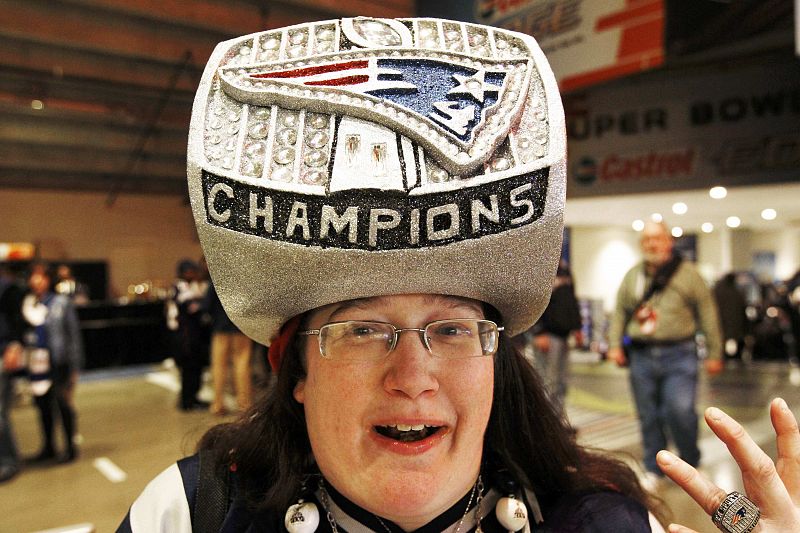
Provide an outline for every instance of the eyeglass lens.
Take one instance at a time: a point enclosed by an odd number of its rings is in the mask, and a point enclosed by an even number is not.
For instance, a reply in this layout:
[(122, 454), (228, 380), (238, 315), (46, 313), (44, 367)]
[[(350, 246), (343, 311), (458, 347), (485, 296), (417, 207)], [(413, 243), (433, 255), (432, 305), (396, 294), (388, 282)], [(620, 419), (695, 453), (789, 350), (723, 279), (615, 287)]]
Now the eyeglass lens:
[[(350, 360), (366, 360), (384, 358), (392, 349), (396, 329), (389, 323), (362, 321), (347, 321), (327, 324), (320, 328), (320, 344), (323, 356), (331, 359)], [(424, 334), (432, 354), (438, 357), (450, 359), (474, 357), (494, 354), (497, 348), (498, 332), (496, 326), (490, 321), (475, 319), (458, 319), (432, 322), (425, 327)], [(414, 330), (410, 331), (403, 330), (398, 333), (421, 333)]]

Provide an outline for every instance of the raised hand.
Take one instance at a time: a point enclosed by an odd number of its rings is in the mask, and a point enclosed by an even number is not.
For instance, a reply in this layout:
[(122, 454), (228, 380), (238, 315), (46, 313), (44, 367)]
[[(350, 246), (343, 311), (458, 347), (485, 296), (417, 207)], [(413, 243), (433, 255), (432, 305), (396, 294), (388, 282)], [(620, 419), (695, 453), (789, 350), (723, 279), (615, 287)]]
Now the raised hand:
[[(705, 411), (706, 422), (719, 439), (723, 441), (741, 470), (746, 495), (760, 510), (760, 518), (752, 531), (756, 533), (800, 533), (800, 436), (797, 421), (784, 400), (778, 398), (772, 401), (770, 408), (771, 421), (776, 433), (777, 449), (777, 460), (774, 464), (769, 456), (757, 445), (740, 424), (719, 409), (712, 407)], [(668, 451), (662, 450), (656, 457), (661, 470), (686, 492), (712, 517), (727, 496), (726, 492), (701, 475), (692, 467)], [(734, 533), (749, 531), (745, 527), (755, 515), (745, 507), (738, 518), (726, 521), (720, 529)], [(695, 530), (672, 523), (668, 528), (671, 533), (690, 533)], [(740, 499), (735, 505), (738, 509), (743, 503)]]

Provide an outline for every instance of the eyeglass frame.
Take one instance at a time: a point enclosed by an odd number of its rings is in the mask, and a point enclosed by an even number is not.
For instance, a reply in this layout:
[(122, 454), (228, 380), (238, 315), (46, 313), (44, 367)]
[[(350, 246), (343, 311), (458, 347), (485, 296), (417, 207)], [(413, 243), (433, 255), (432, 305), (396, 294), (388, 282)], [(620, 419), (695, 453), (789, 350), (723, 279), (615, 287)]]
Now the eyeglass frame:
[(316, 335), (318, 338), (318, 344), (320, 356), (329, 360), (338, 360), (335, 358), (325, 355), (322, 345), (322, 338), (320, 334), (323, 328), (333, 325), (351, 323), (363, 323), (387, 325), (391, 327), (393, 332), (392, 342), (385, 355), (379, 358), (369, 359), (364, 359), (376, 361), (383, 359), (389, 356), (395, 349), (399, 340), (400, 333), (407, 331), (417, 331), (423, 344), (431, 356), (443, 359), (456, 359), (442, 357), (434, 353), (430, 346), (428, 337), (424, 334), (428, 327), (434, 324), (439, 323), (463, 321), (473, 321), (491, 324), (497, 332), (498, 337), (494, 352), (490, 354), (484, 354), (472, 356), (466, 356), (462, 359), (469, 359), (481, 357), (488, 357), (496, 355), (499, 348), (500, 333), (504, 331), (505, 327), (499, 325), (493, 321), (488, 319), (466, 318), (455, 318), (451, 319), (441, 319), (432, 321), (425, 324), (423, 328), (400, 328), (389, 322), (370, 320), (349, 320), (329, 322), (322, 325), (318, 328), (295, 332), (299, 336), (309, 336)]

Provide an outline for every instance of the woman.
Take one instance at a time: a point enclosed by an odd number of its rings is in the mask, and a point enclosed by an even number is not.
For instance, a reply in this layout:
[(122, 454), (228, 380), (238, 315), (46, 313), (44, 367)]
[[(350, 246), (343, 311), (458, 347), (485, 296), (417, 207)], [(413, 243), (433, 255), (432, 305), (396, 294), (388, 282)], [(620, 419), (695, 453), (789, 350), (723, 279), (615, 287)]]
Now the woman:
[[(53, 292), (51, 286), (52, 277), (48, 268), (33, 269), (28, 278), (30, 292), (23, 301), (22, 313), (30, 328), (26, 335), (25, 346), (32, 392), (39, 411), (43, 437), (43, 447), (34, 460), (43, 461), (57, 458), (63, 462), (71, 462), (77, 458), (78, 452), (74, 439), (77, 432), (75, 411), (72, 400), (78, 372), (84, 362), (83, 345), (78, 322), (77, 314), (70, 298)], [(55, 448), (54, 419), (57, 411), (63, 429), (65, 452), (58, 458)]]
[[(532, 37), (493, 28), (431, 19), (394, 20), (359, 18), (319, 22), (250, 35), (220, 44), (209, 61), (195, 101), (189, 145), (189, 188), (198, 231), (220, 299), (234, 323), (256, 341), (270, 345), (270, 362), (278, 377), (270, 393), (235, 423), (216, 427), (202, 439), (199, 455), (178, 462), (155, 479), (133, 505), (120, 531), (451, 531), (578, 531), (617, 532), (662, 530), (650, 512), (659, 510), (627, 466), (579, 447), (547, 398), (541, 382), (507, 338), (532, 326), (546, 305), (561, 245), (566, 155), (563, 112), (554, 77)], [(676, 460), (666, 469), (692, 488), (698, 484)]]
[[(207, 434), (200, 448), (211, 450), (214, 464), (236, 473), (226, 476), (229, 484), (235, 479), (237, 494), (227, 506), (223, 529), (280, 531), (288, 510), (300, 499), (315, 501), (323, 520), (319, 531), (350, 530), (353, 519), (372, 529), (441, 531), (450, 526), (469, 532), (479, 524), (484, 531), (505, 531), (494, 514), (499, 497), (511, 495), (559, 527), (558, 531), (589, 531), (602, 525), (602, 531), (650, 531), (645, 503), (651, 503), (638, 486), (632, 472), (620, 464), (577, 447), (530, 366), (486, 318), (498, 319), (497, 311), (475, 300), (449, 296), (416, 294), (374, 297), (340, 302), (318, 308), (290, 321), (282, 336), (286, 343), (284, 353), (271, 349), (278, 381), (271, 395), (237, 423), (219, 426)], [(417, 329), (399, 331), (396, 342), (389, 324)], [(198, 466), (185, 463), (181, 472), (188, 477)], [(195, 509), (206, 506), (194, 500)], [(476, 511), (480, 499), (486, 503)]]

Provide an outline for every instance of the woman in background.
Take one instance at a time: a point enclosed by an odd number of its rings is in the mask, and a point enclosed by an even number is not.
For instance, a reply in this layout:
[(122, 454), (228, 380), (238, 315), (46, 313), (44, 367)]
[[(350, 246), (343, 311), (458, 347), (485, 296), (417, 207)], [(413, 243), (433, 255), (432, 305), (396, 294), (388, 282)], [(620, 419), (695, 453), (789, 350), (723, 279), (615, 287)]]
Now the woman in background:
[[(44, 446), (34, 460), (42, 461), (57, 458), (65, 462), (74, 461), (78, 455), (75, 439), (77, 432), (76, 412), (72, 400), (79, 370), (82, 366), (84, 358), (83, 345), (76, 311), (70, 297), (52, 292), (52, 273), (46, 268), (37, 268), (32, 271), (28, 278), (29, 293), (23, 301), (23, 315), (29, 326), (25, 339), (31, 387), (40, 416)], [(60, 457), (56, 452), (54, 430), (54, 423), (56, 412), (63, 428), (65, 451)]]

